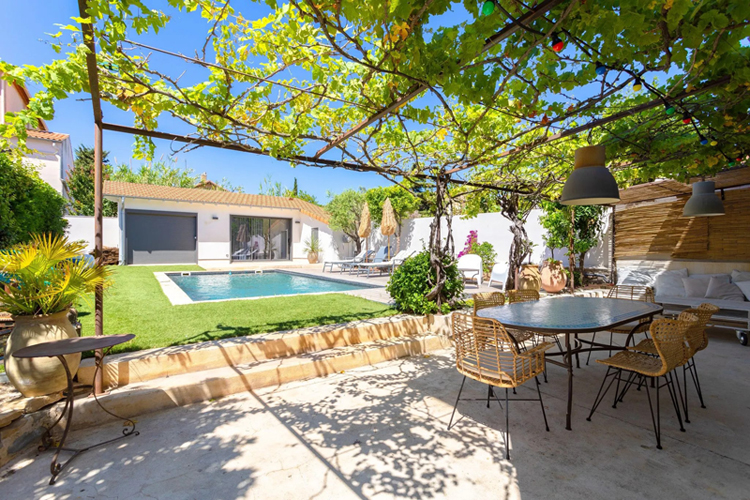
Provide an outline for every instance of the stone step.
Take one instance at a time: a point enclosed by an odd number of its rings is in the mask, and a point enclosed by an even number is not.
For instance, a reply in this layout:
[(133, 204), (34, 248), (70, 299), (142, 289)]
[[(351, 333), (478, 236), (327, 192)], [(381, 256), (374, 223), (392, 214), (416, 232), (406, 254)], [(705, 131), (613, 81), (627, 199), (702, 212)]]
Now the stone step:
[[(450, 346), (450, 340), (445, 335), (427, 334), (418, 334), (339, 347), (282, 358), (264, 360), (236, 366), (227, 366), (154, 379), (149, 381), (131, 384), (99, 397), (99, 401), (110, 411), (123, 417), (133, 418), (144, 414), (267, 387), (278, 386), (285, 383), (319, 377), (406, 356), (421, 355)], [(100, 409), (93, 398), (76, 399), (73, 421), (73, 429), (97, 425), (114, 419)]]
[[(217, 340), (187, 345), (144, 350), (105, 357), (104, 384), (106, 388), (121, 387), (137, 383), (199, 371), (244, 365), (250, 363), (293, 356), (335, 348), (429, 332), (447, 334), (450, 327), (449, 316), (422, 316), (397, 316), (357, 321), (344, 324), (320, 326), (293, 331)], [(94, 358), (82, 359), (77, 378), (82, 383), (92, 385), (94, 373)]]

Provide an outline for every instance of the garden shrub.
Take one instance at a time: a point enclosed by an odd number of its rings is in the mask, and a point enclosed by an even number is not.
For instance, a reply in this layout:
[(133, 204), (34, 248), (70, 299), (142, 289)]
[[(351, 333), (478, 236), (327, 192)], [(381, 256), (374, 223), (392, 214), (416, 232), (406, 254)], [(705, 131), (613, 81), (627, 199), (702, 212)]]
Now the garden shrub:
[(448, 256), (445, 261), (447, 277), (444, 290), (444, 302), (440, 311), (435, 300), (428, 300), (424, 297), (431, 289), (436, 280), (436, 275), (430, 264), (429, 251), (425, 250), (418, 254), (405, 260), (402, 265), (396, 268), (387, 285), (386, 289), (395, 301), (398, 310), (417, 314), (448, 313), (453, 307), (457, 307), (464, 290), (463, 280), (455, 262)]
[(0, 154), (0, 248), (6, 248), (16, 244), (28, 242), (33, 234), (46, 233), (56, 235), (63, 235), (67, 222), (63, 217), (66, 200), (53, 188), (41, 179), (31, 167), (13, 161), (6, 155)]

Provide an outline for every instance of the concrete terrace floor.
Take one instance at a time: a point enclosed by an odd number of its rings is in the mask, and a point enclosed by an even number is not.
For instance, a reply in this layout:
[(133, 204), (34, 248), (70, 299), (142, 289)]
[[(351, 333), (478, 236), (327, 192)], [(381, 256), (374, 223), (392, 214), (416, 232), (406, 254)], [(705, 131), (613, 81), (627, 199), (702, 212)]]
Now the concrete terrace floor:
[[(615, 410), (605, 401), (589, 423), (585, 418), (606, 369), (595, 363), (575, 371), (575, 401), (572, 433), (564, 429), (566, 376), (561, 368), (549, 366), (549, 383), (541, 385), (552, 432), (545, 432), (538, 402), (511, 402), (511, 461), (504, 460), (504, 415), (496, 402), (488, 410), (482, 402), (462, 402), (459, 407), (461, 418), (449, 432), (446, 428), (461, 379), (453, 365), (453, 354), (449, 349), (430, 356), (406, 358), (307, 381), (143, 416), (136, 423), (141, 434), (91, 451), (78, 457), (61, 475), (56, 485), (48, 487), (50, 454), (31, 451), (0, 469), (0, 498), (5, 500), (39, 498), (299, 499), (416, 498), (490, 498), (494, 499), (605, 498), (750, 499), (750, 348), (739, 346), (733, 331), (713, 329), (709, 347), (697, 358), (708, 408), (701, 409), (691, 388), (692, 417), (686, 433), (680, 432), (665, 390), (662, 396), (662, 451), (656, 450), (645, 393), (632, 390)], [(72, 433), (69, 444), (91, 443), (120, 433), (121, 425), (113, 424)], [(468, 380), (463, 396), (483, 398), (486, 387)], [(532, 382), (519, 390), (519, 398), (536, 396)]]

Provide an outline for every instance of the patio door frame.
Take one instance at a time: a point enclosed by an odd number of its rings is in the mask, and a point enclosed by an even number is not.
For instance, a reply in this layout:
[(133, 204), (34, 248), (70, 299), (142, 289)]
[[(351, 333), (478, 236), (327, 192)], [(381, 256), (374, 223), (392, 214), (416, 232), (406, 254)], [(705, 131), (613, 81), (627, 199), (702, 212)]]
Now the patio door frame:
[(235, 214), (230, 214), (229, 220), (230, 250), (230, 263), (235, 262), (252, 262), (249, 260), (234, 259), (232, 256), (232, 240), (234, 236), (232, 229), (232, 223), (234, 218), (256, 219), (273, 221), (278, 220), (287, 221), (288, 227), (281, 232), (286, 234), (287, 252), (288, 259), (257, 259), (258, 262), (293, 262), (292, 230), (294, 219), (290, 217), (277, 217)]

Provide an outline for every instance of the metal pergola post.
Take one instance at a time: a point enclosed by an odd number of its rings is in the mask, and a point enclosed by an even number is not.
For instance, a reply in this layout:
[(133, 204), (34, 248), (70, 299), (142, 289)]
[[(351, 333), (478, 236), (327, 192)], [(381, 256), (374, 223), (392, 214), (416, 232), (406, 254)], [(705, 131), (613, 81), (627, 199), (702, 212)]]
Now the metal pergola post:
[[(91, 96), (94, 121), (94, 138), (95, 160), (94, 178), (95, 200), (94, 206), (95, 226), (95, 241), (94, 256), (97, 265), (103, 265), (103, 129), (102, 125), (103, 119), (99, 94), (99, 85), (93, 28), (91, 23), (81, 23), (82, 30), (85, 44), (89, 51), (86, 57), (87, 70), (89, 79), (89, 91)], [(100, 284), (95, 291), (95, 336), (103, 336), (103, 288)], [(94, 382), (94, 393), (100, 395), (103, 391), (103, 379), (102, 370), (96, 370)], [(81, 18), (86, 18), (87, 0), (78, 0), (79, 10)], [(102, 350), (98, 348), (95, 352), (96, 363), (99, 364), (103, 355)]]

